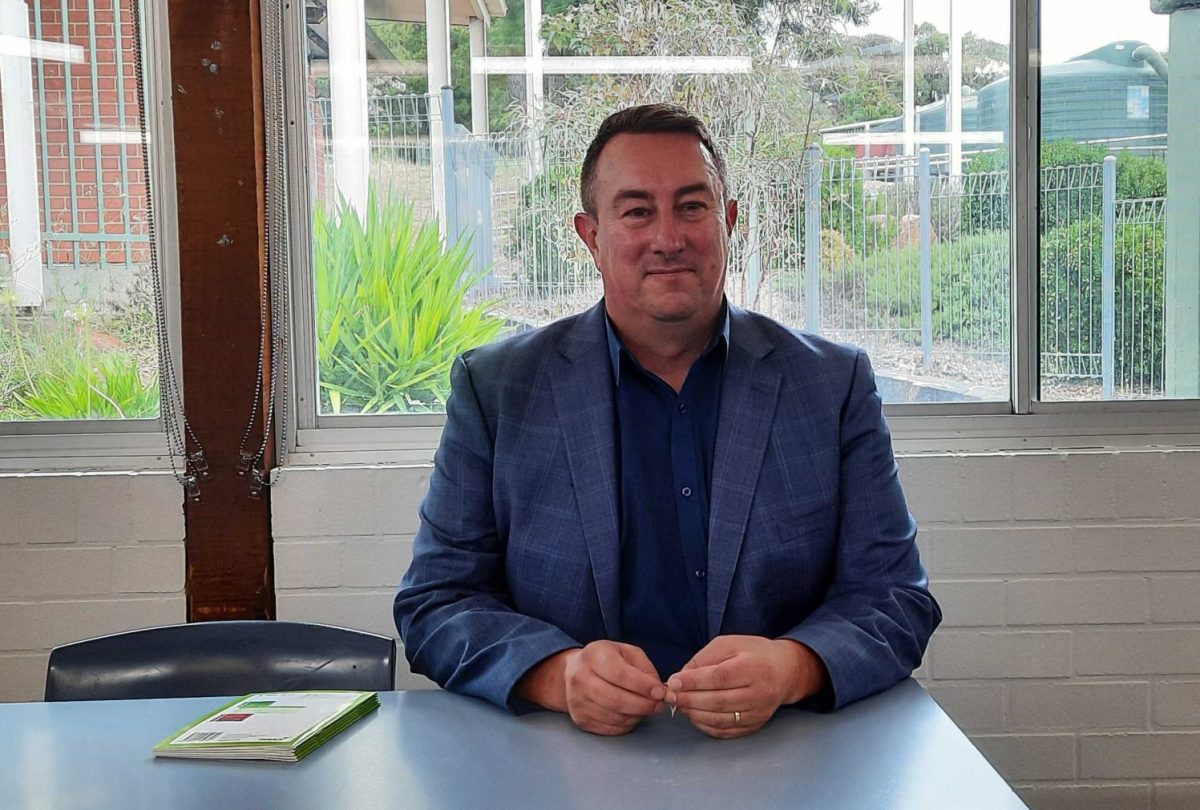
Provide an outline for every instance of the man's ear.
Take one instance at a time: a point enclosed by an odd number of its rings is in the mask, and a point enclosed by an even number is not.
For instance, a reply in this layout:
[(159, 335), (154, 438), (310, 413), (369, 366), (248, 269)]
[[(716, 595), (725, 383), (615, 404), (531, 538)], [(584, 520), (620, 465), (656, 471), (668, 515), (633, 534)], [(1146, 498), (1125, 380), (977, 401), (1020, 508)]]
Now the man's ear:
[(575, 213), (573, 222), (575, 230), (579, 237), (585, 244), (594, 258), (597, 252), (597, 244), (596, 239), (598, 228), (598, 224), (594, 216), (585, 212)]
[(725, 214), (726, 218), (727, 236), (731, 236), (736, 224), (738, 212), (738, 205), (736, 199), (730, 199), (726, 204)]

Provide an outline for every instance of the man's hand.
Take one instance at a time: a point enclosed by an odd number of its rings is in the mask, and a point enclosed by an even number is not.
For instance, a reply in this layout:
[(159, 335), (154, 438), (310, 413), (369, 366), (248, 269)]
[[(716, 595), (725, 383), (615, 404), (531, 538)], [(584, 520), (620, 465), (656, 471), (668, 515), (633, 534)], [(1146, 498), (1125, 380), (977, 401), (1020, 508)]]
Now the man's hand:
[(630, 644), (601, 640), (583, 647), (564, 651), (548, 658), (532, 669), (517, 685), (517, 694), (525, 699), (549, 709), (568, 713), (575, 724), (586, 731), (603, 735), (621, 735), (630, 732), (645, 717), (662, 711), (666, 690), (653, 665), (641, 649)]
[(779, 706), (796, 702), (817, 693), (827, 680), (824, 665), (813, 651), (803, 644), (787, 639), (773, 640), (757, 636), (730, 635), (717, 637), (697, 653), (683, 669), (668, 679), (667, 703), (678, 707), (696, 727), (713, 737), (730, 738), (745, 736), (758, 730), (771, 718)]

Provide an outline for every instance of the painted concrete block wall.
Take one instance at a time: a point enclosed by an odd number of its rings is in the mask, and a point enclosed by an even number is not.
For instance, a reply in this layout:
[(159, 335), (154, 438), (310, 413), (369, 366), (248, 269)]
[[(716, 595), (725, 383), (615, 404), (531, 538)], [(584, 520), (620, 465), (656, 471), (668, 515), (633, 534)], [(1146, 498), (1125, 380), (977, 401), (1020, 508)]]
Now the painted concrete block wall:
[[(900, 458), (901, 472), (912, 510), (921, 523), (920, 546), (946, 617), (917, 676), (1028, 803), (1037, 810), (1200, 808), (1200, 451), (1123, 451), (1026, 454), (920, 455)], [(391, 605), (395, 585), (410, 560), (417, 508), (428, 484), (428, 467), (287, 469), (273, 493), (277, 599), (280, 618), (331, 622), (392, 634)], [(403, 672), (397, 679), (403, 688), (429, 686), (427, 680)]]
[(922, 523), (921, 546), (946, 619), (930, 645), (922, 682), (1034, 808), (1200, 808), (1200, 618), (1200, 451), (1132, 451), (963, 456), (914, 456), (900, 460), (910, 506)]
[[(427, 466), (399, 467), (382, 466), (333, 469), (290, 468), (282, 473), (272, 493), (277, 617), (282, 620), (332, 623), (397, 637), (391, 609), (397, 586), (412, 559), (412, 540), (418, 526), (418, 507), (426, 490), (431, 469)], [(401, 651), (397, 667), (398, 689), (434, 688), (436, 684), (409, 671)]]
[(47, 658), (51, 648), (62, 643), (124, 630), (185, 621), (183, 492), (172, 476), (161, 474), (117, 475), (5, 475), (0, 475), (0, 701), (42, 699)]
[[(910, 505), (922, 524), (920, 544), (946, 617), (918, 677), (1034, 808), (1200, 808), (1200, 450), (909, 456), (899, 461)], [(185, 619), (181, 494), (170, 476), (22, 476), (0, 475), (0, 700), (37, 700), (41, 695), (47, 651), (58, 642)], [(286, 470), (273, 493), (277, 598), (280, 618), (327, 622), (392, 634), (391, 603), (396, 583), (409, 563), (418, 505), (428, 483), (428, 466)], [(397, 682), (403, 688), (428, 686), (428, 681), (403, 671)]]

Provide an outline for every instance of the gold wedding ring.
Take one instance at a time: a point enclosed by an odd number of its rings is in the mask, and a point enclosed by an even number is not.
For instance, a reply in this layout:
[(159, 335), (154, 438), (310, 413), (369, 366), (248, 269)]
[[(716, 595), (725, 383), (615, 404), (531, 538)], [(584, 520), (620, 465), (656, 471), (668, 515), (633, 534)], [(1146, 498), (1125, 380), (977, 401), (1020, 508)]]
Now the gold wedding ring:
[(736, 710), (733, 712), (734, 720), (734, 725), (736, 726), (740, 725), (741, 721), (741, 712)]

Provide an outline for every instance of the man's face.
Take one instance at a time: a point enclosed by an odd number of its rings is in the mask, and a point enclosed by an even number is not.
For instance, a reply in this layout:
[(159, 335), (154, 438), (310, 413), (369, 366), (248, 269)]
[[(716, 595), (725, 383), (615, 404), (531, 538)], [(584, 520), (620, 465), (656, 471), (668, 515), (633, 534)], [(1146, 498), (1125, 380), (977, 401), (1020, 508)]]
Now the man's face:
[(688, 134), (619, 134), (606, 144), (597, 161), (592, 191), (593, 214), (577, 213), (574, 224), (602, 275), (608, 313), (619, 329), (635, 332), (654, 328), (653, 322), (705, 325), (715, 320), (722, 303), (730, 236), (736, 220), (737, 202), (722, 203), (722, 189), (710, 157), (698, 138)]

